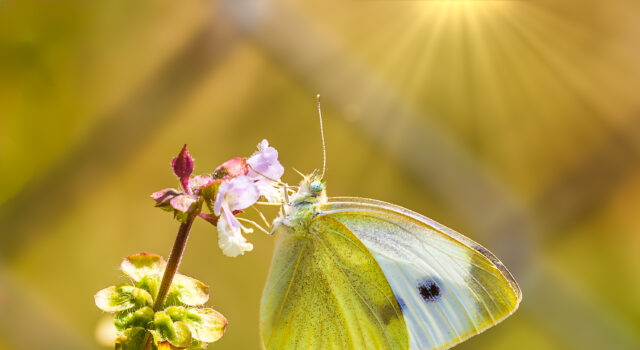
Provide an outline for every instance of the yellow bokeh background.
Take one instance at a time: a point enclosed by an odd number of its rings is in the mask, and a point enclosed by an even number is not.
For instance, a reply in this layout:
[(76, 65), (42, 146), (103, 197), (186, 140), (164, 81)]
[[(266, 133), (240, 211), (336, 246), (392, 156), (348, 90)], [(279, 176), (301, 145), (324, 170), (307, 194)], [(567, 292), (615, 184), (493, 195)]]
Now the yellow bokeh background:
[[(329, 195), (370, 197), (408, 207), (457, 230), (488, 247), (512, 270), (525, 295), (519, 311), (499, 326), (460, 345), (457, 349), (640, 349), (640, 241), (640, 3), (631, 0), (445, 1), (359, 0), (78, 1), (0, 0), (0, 349), (102, 349), (94, 334), (102, 313), (93, 305), (94, 292), (125, 280), (117, 267), (124, 256), (142, 251), (168, 256), (178, 225), (167, 213), (154, 208), (149, 194), (161, 188), (178, 186), (168, 164), (186, 142), (196, 160), (196, 172), (208, 172), (230, 157), (250, 155), (263, 137), (279, 150), (287, 183), (300, 181), (293, 167), (307, 173), (323, 165), (315, 96), (322, 94), (328, 164), (326, 177)], [(255, 250), (235, 260), (221, 255), (215, 228), (202, 221), (195, 223), (180, 270), (211, 285), (211, 305), (230, 319), (227, 334), (209, 349), (259, 349), (258, 310), (274, 240), (259, 232), (248, 235)]]

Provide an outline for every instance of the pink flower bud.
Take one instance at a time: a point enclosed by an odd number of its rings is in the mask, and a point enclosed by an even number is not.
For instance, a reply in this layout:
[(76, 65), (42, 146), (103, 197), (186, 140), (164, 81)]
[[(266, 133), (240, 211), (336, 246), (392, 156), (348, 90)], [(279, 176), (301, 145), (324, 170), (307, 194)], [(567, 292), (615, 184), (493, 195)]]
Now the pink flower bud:
[(215, 169), (213, 174), (213, 178), (218, 179), (227, 178), (231, 178), (239, 176), (247, 175), (248, 172), (247, 159), (243, 157), (237, 157), (227, 161)]
[(172, 160), (172, 168), (175, 175), (179, 178), (183, 188), (187, 193), (191, 194), (191, 191), (189, 187), (189, 178), (194, 168), (194, 164), (193, 159), (190, 155), (187, 149), (187, 145), (185, 144), (177, 157)]

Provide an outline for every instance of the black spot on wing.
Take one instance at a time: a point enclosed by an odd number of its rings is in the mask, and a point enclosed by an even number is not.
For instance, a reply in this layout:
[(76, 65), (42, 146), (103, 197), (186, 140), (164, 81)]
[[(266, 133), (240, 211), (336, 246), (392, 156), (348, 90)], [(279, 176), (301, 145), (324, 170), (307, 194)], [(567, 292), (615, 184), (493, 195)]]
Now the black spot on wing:
[(418, 283), (417, 289), (421, 297), (424, 301), (428, 303), (437, 301), (441, 296), (441, 288), (439, 284), (435, 280), (430, 278), (426, 278)]

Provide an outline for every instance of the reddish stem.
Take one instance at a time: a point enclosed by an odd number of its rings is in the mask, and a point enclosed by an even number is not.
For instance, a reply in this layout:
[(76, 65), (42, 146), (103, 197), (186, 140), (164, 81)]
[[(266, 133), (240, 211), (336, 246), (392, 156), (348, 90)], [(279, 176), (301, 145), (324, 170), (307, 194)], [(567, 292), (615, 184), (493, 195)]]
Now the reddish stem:
[[(186, 221), (181, 224), (168, 260), (165, 270), (158, 293), (155, 299), (153, 307), (154, 311), (158, 311), (162, 309), (170, 288), (171, 284), (180, 264), (182, 256), (184, 252), (192, 224), (196, 217), (198, 216), (197, 213), (192, 213), (187, 219)], [(152, 338), (150, 333), (147, 333), (145, 343), (145, 350), (152, 350)]]

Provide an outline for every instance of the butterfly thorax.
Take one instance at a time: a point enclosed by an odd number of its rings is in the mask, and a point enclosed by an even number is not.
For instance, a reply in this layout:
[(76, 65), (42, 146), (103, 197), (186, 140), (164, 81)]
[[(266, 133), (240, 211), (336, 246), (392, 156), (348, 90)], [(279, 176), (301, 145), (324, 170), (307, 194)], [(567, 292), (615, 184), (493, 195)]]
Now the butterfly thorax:
[(274, 226), (274, 230), (280, 225), (284, 225), (293, 229), (293, 233), (297, 236), (305, 237), (309, 235), (308, 227), (314, 217), (318, 214), (320, 206), (327, 202), (325, 186), (320, 180), (317, 175), (313, 174), (304, 178), (300, 184), (297, 192), (290, 198), (289, 202), (284, 204), (284, 215), (277, 219)]

